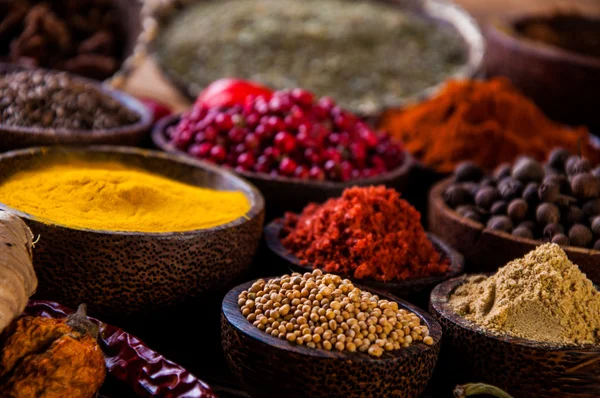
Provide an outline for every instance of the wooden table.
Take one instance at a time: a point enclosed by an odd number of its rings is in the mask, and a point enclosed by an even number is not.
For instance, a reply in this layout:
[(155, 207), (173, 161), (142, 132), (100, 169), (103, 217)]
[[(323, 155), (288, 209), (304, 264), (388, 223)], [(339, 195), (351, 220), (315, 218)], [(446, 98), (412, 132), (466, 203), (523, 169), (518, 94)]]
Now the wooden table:
[[(500, 16), (523, 12), (535, 12), (555, 9), (564, 10), (576, 10), (582, 13), (600, 15), (600, 0), (454, 0), (461, 5), (477, 19), (482, 24), (490, 17)], [(181, 95), (162, 78), (156, 66), (151, 60), (147, 60), (129, 79), (125, 89), (133, 95), (153, 98), (171, 106), (176, 111), (182, 111), (190, 105), (189, 101)]]

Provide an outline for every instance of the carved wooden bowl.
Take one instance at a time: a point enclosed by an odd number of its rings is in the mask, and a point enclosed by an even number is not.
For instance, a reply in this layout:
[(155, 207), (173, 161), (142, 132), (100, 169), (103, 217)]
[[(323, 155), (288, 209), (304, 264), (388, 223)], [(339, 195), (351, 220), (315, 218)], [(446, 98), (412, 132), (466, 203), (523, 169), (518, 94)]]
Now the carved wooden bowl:
[(422, 310), (391, 295), (373, 291), (383, 298), (398, 302), (399, 307), (415, 313), (428, 328), (435, 343), (431, 347), (421, 343), (412, 345), (408, 348), (384, 353), (382, 357), (374, 358), (365, 353), (333, 352), (295, 345), (259, 330), (242, 316), (237, 303), (239, 294), (252, 285), (253, 281), (236, 287), (225, 296), (222, 307), (221, 327), (222, 341), (226, 359), (231, 370), (252, 397), (281, 397), (326, 398), (379, 397), (417, 397), (423, 392), (433, 372), (440, 348), (441, 329), (438, 323)]
[[(386, 292), (402, 298), (409, 299), (413, 302), (415, 302), (414, 298), (419, 298), (419, 296), (424, 294), (428, 296), (431, 291), (436, 285), (445, 280), (456, 277), (462, 273), (464, 268), (464, 263), (463, 256), (453, 249), (443, 241), (432, 234), (428, 234), (429, 239), (440, 254), (442, 258), (448, 259), (450, 263), (450, 269), (443, 275), (411, 279), (404, 281), (383, 282), (364, 280), (358, 280), (346, 275), (340, 276), (350, 279), (373, 289)], [(281, 233), (283, 226), (283, 219), (275, 219), (265, 227), (265, 238), (267, 245), (272, 252), (279, 258), (280, 272), (290, 268), (295, 272), (312, 272), (313, 268), (311, 264), (302, 264), (299, 258), (285, 248), (281, 241)], [(426, 299), (423, 307), (426, 308), (427, 303)]]
[[(600, 127), (600, 117), (595, 105), (600, 87), (600, 58), (580, 54), (557, 47), (524, 39), (514, 32), (516, 26), (535, 20), (552, 20), (551, 15), (540, 14), (536, 15), (523, 15), (491, 22), (484, 29), (486, 48), (484, 67), (488, 76), (501, 75), (508, 77), (519, 90), (532, 99), (552, 118), (571, 124), (585, 124), (595, 129)], [(600, 33), (600, 18), (580, 15), (572, 24), (595, 24)]]
[(513, 337), (493, 335), (455, 313), (448, 304), (449, 296), (465, 280), (463, 276), (442, 283), (435, 288), (431, 295), (430, 313), (441, 324), (443, 331), (443, 347), (438, 368), (435, 373), (453, 379), (453, 383), (476, 382), (484, 382), (500, 387), (517, 398), (583, 397), (590, 398), (600, 396), (600, 346), (572, 347), (561, 347)]
[[(322, 202), (329, 198), (340, 196), (344, 189), (354, 186), (385, 185), (401, 192), (409, 186), (413, 161), (408, 152), (402, 165), (386, 174), (374, 177), (346, 182), (316, 181), (310, 181), (246, 171), (234, 171), (251, 182), (264, 194), (267, 205), (267, 220), (280, 216), (286, 211), (300, 211), (310, 202)], [(179, 122), (180, 115), (174, 115), (164, 118), (156, 124), (152, 132), (152, 139), (155, 145), (166, 152), (190, 156), (169, 143), (166, 134), (167, 128)]]
[[(221, 190), (237, 190), (243, 192), (251, 203), (251, 209), (243, 216), (227, 224), (202, 230), (168, 233), (121, 232), (72, 228), (42, 220), (22, 212), (15, 211), (28, 225), (39, 239), (35, 246), (34, 267), (40, 281), (36, 297), (58, 301), (72, 307), (87, 302), (91, 313), (113, 316), (147, 312), (181, 303), (187, 298), (230, 287), (246, 274), (259, 243), (264, 219), (264, 201), (261, 195), (252, 185), (228, 172), (178, 156), (134, 148), (98, 146), (85, 148), (49, 147), (14, 151), (0, 155), (0, 182), (18, 171), (47, 164), (53, 161), (67, 161), (74, 158), (84, 158), (89, 161), (114, 161), (140, 168), (189, 184)], [(6, 206), (0, 204), (0, 209), (10, 209)]]
[[(464, 255), (467, 272), (490, 272), (495, 270), (516, 258), (522, 257), (543, 242), (534, 240), (516, 237), (511, 234), (487, 228), (482, 224), (463, 218), (446, 204), (443, 199), (443, 193), (451, 181), (450, 177), (435, 185), (430, 192), (429, 203), (429, 228), (431, 232), (439, 236)], [(596, 284), (600, 284), (600, 251), (589, 249), (568, 246), (563, 249), (571, 261), (578, 265), (582, 272)]]
[[(462, 39), (466, 56), (465, 64), (456, 70), (449, 78), (459, 79), (472, 77), (477, 74), (483, 61), (484, 49), (484, 40), (477, 24), (465, 10), (451, 1), (445, 0), (371, 0), (382, 2), (406, 12), (410, 15), (421, 17), (441, 26), (449, 27), (456, 31)], [(149, 15), (155, 28), (149, 36), (146, 43), (149, 55), (155, 60), (164, 76), (181, 92), (191, 100), (195, 99), (199, 92), (204, 88), (195, 83), (176, 76), (156, 52), (155, 41), (161, 30), (175, 15), (187, 6), (204, 0), (166, 0)], [(430, 95), (439, 89), (444, 82), (440, 82), (436, 85), (425, 89), (409, 97), (396, 98), (389, 100), (380, 99), (382, 103), (368, 106), (369, 111), (365, 113), (360, 109), (352, 109), (355, 113), (367, 116), (377, 115), (387, 108), (399, 106), (408, 103), (418, 101)]]
[[(38, 146), (69, 145), (115, 145), (136, 146), (147, 136), (152, 124), (152, 114), (142, 103), (135, 98), (121, 91), (112, 89), (108, 86), (88, 79), (78, 77), (73, 79), (93, 86), (139, 115), (140, 119), (135, 123), (112, 129), (88, 130), (66, 129), (14, 126), (3, 125), (0, 120), (0, 152), (16, 149)], [(0, 74), (25, 69), (11, 65), (0, 65)]]

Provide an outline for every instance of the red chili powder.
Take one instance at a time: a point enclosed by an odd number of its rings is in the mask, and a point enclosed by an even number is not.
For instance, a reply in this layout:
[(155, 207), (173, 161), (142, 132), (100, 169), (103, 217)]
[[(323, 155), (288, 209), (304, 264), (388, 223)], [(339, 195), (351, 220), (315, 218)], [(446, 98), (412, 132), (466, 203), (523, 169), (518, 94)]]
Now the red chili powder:
[(285, 223), (282, 242), (285, 248), (296, 255), (305, 264), (310, 264), (325, 271), (352, 276), (357, 279), (373, 279), (379, 281), (405, 280), (411, 278), (430, 276), (445, 273), (449, 267), (448, 260), (441, 260), (440, 256), (428, 238), (420, 222), (420, 213), (406, 201), (402, 199), (397, 191), (381, 186), (375, 187), (353, 187), (345, 190), (340, 198), (331, 198), (323, 204), (308, 204), (300, 215), (289, 213), (285, 214)]

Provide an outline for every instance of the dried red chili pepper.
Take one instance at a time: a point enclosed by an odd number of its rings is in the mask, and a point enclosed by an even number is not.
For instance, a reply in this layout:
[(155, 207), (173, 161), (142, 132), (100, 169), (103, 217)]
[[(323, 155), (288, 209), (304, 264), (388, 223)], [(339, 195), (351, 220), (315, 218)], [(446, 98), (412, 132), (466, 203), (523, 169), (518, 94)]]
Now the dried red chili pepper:
[(412, 278), (430, 276), (445, 273), (449, 267), (448, 260), (442, 260), (427, 236), (420, 222), (420, 213), (406, 201), (402, 199), (397, 191), (381, 186), (375, 187), (353, 187), (345, 190), (340, 198), (331, 198), (323, 204), (309, 204), (300, 215), (289, 213), (285, 215), (284, 237), (282, 242), (286, 249), (292, 252), (305, 264), (330, 272), (353, 276), (358, 279), (374, 279), (380, 281), (404, 280)]
[[(208, 386), (182, 367), (166, 359), (146, 346), (142, 341), (118, 328), (104, 323), (96, 319), (89, 317), (88, 319), (99, 326), (99, 343), (104, 354), (106, 366), (109, 374), (130, 386), (136, 394), (142, 397), (153, 397), (176, 398), (180, 397), (217, 398)], [(24, 314), (54, 318), (63, 318), (74, 312), (70, 309), (55, 302), (45, 301), (30, 301)]]
[(230, 107), (236, 105), (243, 105), (247, 97), (252, 96), (264, 96), (269, 98), (272, 94), (272, 90), (263, 86), (244, 80), (227, 78), (223, 78), (212, 83), (201, 92), (196, 100), (196, 104), (201, 104), (209, 108), (216, 107)]

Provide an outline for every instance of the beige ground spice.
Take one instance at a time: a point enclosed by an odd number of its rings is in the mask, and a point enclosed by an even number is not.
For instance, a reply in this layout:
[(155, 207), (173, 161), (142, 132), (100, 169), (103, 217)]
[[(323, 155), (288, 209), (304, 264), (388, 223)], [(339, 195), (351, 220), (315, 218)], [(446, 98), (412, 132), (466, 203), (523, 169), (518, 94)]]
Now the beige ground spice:
[(471, 277), (462, 285), (457, 288), (450, 298), (450, 305), (461, 316), (493, 331), (532, 340), (564, 345), (600, 344), (600, 293), (574, 263), (570, 262), (563, 250), (557, 244), (544, 244), (529, 253), (524, 257), (517, 259), (500, 268), (497, 273), (490, 277), (478, 276)]

